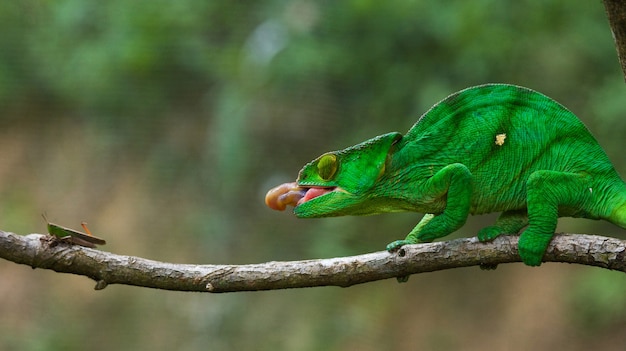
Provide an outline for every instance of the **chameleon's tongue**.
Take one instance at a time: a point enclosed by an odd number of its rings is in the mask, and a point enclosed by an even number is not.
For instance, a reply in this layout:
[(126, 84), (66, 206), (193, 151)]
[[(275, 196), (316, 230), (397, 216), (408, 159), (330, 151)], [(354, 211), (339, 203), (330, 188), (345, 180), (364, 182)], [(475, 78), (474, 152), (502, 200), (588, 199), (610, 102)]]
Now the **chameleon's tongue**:
[(296, 206), (333, 190), (329, 188), (310, 187), (312, 188), (299, 187), (296, 182), (291, 183), (284, 183), (268, 191), (265, 198), (266, 205), (272, 209), (281, 211), (285, 210), (287, 205)]
[(287, 205), (296, 206), (299, 201), (304, 198), (306, 193), (306, 189), (298, 187), (297, 183), (293, 182), (291, 183), (285, 183), (273, 188), (266, 193), (265, 201), (266, 205), (274, 210), (282, 211), (285, 210)]
[(322, 195), (332, 190), (328, 188), (308, 188), (303, 198), (300, 199), (297, 203), (298, 205), (305, 202)]

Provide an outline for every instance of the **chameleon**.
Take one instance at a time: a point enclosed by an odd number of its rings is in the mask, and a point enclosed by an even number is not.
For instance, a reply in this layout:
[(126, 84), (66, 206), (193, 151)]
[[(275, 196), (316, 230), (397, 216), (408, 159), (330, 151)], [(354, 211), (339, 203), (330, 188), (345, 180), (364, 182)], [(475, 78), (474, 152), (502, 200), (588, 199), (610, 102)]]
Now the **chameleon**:
[(405, 135), (395, 132), (384, 134), (339, 151), (325, 153), (301, 168), (296, 182), (282, 184), (268, 191), (264, 202), (271, 208), (279, 211), (293, 205), (295, 215), (300, 218), (312, 218), (351, 215), (368, 215), (391, 212), (410, 211), (426, 214), (404, 239), (392, 242), (385, 248), (392, 253), (404, 245), (430, 242), (443, 237), (461, 228), (470, 214), (501, 213), (494, 224), (481, 229), (476, 235), (481, 242), (490, 241), (503, 234), (519, 234), (518, 250), (521, 261), (529, 266), (539, 266), (555, 231), (559, 217), (574, 217), (605, 220), (626, 229), (626, 186), (603, 150), (584, 124), (564, 106), (543, 94), (528, 88), (506, 84), (486, 84), (468, 88), (452, 94), (425, 112)]

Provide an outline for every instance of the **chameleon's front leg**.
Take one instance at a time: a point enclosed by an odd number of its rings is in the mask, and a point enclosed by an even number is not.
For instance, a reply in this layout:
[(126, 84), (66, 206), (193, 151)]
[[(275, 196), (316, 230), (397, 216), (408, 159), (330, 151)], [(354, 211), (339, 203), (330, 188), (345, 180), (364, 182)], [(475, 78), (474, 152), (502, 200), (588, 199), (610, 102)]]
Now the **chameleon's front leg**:
[(404, 240), (400, 240), (390, 243), (387, 247), (387, 251), (394, 251), (407, 244), (414, 244), (422, 242), (430, 242), (437, 238), (445, 236), (460, 228), (465, 222), (469, 213), (471, 203), (472, 189), (472, 176), (468, 168), (464, 164), (456, 163), (447, 166), (443, 168), (435, 174), (428, 180), (423, 188), (426, 192), (422, 195), (426, 198), (439, 199), (446, 196), (446, 206), (442, 213), (437, 215), (427, 214), (409, 234)]
[(393, 251), (398, 249), (402, 246), (408, 244), (412, 244), (420, 242), (417, 238), (418, 234), (423, 230), (424, 226), (430, 222), (437, 215), (431, 214), (425, 214), (420, 221), (411, 231), (407, 236), (406, 240), (398, 240), (391, 243), (387, 245), (386, 249), (389, 251)]

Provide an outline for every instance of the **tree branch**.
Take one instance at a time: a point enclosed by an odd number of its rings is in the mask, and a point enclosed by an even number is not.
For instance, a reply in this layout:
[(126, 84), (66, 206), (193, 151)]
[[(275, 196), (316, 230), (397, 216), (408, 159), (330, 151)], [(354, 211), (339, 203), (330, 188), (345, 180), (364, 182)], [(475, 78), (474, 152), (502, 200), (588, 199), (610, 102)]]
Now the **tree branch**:
[(626, 80), (626, 2), (623, 0), (603, 0), (610, 26), (612, 31), (619, 60), (621, 65), (625, 80)]
[[(22, 236), (0, 230), (0, 257), (16, 263), (62, 272), (88, 276), (96, 281), (96, 291), (110, 284), (121, 284), (180, 291), (225, 292), (266, 290), (323, 286), (335, 286), (346, 287), (357, 284), (413, 274), (462, 267), (481, 265), (493, 266), (504, 263), (520, 262), (517, 251), (518, 236), (502, 236), (489, 243), (481, 243), (474, 237), (441, 242), (405, 246), (397, 253), (391, 254), (385, 251), (348, 257), (326, 259), (241, 265), (199, 265), (166, 263), (130, 256), (125, 256), (65, 243), (49, 235), (33, 234)], [(564, 262), (595, 266), (626, 272), (626, 241), (607, 237), (577, 234), (559, 234), (554, 237), (544, 258), (544, 262)]]

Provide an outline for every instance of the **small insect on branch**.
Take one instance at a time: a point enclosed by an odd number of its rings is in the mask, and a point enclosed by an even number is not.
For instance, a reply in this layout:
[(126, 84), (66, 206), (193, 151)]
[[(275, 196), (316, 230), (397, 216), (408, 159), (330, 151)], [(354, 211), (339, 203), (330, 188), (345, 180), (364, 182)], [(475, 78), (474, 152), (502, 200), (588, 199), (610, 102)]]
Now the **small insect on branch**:
[(65, 227), (49, 222), (46, 216), (43, 213), (42, 215), (47, 225), (48, 233), (53, 236), (58, 237), (60, 240), (74, 244), (87, 247), (94, 248), (98, 245), (104, 245), (107, 243), (104, 239), (94, 236), (87, 227), (87, 223), (83, 222), (80, 224), (86, 233), (81, 232), (70, 228)]

